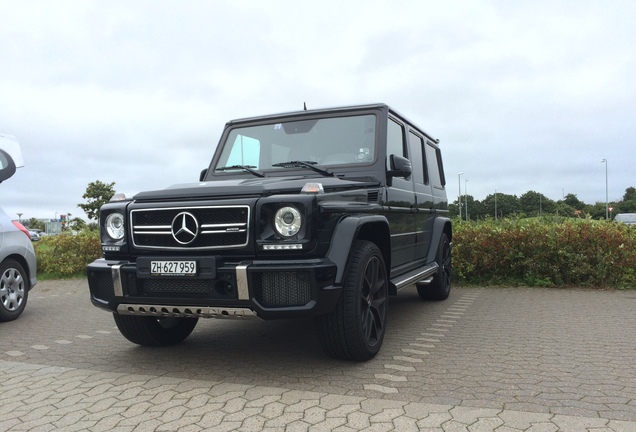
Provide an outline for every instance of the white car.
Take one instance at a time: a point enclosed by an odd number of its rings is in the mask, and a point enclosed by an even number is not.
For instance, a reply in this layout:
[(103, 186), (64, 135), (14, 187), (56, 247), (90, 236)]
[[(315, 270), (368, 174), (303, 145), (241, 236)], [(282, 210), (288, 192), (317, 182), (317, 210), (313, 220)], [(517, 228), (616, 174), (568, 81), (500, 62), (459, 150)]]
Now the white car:
[(631, 225), (636, 225), (636, 213), (622, 213), (616, 215), (614, 220), (618, 222), (620, 222)]
[[(36, 274), (36, 258), (28, 230), (17, 221), (14, 221), (0, 208), (0, 322), (15, 320), (20, 316), (26, 306), (29, 292), (37, 283)], [(14, 137), (0, 134), (0, 183), (11, 177), (15, 172), (17, 168), (23, 166), (23, 160), (19, 144)]]

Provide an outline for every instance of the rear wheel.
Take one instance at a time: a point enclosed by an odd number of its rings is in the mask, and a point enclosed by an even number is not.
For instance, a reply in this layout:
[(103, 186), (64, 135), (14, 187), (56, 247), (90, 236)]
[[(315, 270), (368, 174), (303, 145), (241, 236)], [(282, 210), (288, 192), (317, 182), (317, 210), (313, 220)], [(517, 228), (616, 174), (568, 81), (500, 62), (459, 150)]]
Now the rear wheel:
[(28, 297), (28, 277), (23, 267), (16, 261), (12, 259), (8, 259), (0, 264), (0, 323), (17, 319), (21, 314), (26, 306)]
[(417, 285), (417, 289), (418, 293), (422, 299), (439, 301), (448, 298), (451, 288), (451, 273), (452, 269), (451, 262), (451, 249), (449, 240), (447, 235), (443, 233), (440, 239), (436, 256), (436, 261), (438, 265), (438, 270), (433, 279), (429, 285)]
[(177, 344), (189, 336), (197, 324), (198, 318), (189, 318), (169, 317), (161, 318), (146, 316), (138, 316), (113, 314), (115, 322), (120, 332), (130, 341), (137, 344), (145, 346), (165, 346)]
[(374, 357), (380, 350), (386, 329), (388, 298), (388, 279), (383, 257), (381, 252), (374, 243), (367, 241), (357, 241), (352, 248), (345, 273), (343, 291), (334, 311), (318, 318), (319, 336), (323, 350), (334, 358), (357, 361), (365, 361)]

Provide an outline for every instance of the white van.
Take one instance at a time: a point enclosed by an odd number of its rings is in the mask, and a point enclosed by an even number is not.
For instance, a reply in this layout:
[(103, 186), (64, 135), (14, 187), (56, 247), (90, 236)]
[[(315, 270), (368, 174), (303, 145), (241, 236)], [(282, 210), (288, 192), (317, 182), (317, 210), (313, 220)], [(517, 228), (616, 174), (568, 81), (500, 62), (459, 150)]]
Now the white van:
[(618, 222), (620, 222), (631, 225), (636, 225), (636, 213), (622, 213), (616, 215), (614, 220)]

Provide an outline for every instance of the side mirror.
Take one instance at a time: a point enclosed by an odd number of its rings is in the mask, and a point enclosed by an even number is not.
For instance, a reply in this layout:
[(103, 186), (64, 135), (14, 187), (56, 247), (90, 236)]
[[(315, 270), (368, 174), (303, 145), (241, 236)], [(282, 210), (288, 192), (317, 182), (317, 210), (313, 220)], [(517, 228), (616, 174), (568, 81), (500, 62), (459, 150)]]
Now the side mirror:
[(1, 182), (9, 178), (16, 172), (16, 168), (24, 166), (21, 150), (17, 140), (14, 136), (0, 134), (0, 182)]
[(387, 176), (392, 177), (401, 177), (407, 179), (411, 176), (412, 172), (412, 167), (411, 163), (408, 159), (398, 155), (390, 155), (390, 165), (391, 169), (387, 171)]
[(200, 172), (199, 181), (203, 181), (207, 175), (208, 169), (205, 169)]

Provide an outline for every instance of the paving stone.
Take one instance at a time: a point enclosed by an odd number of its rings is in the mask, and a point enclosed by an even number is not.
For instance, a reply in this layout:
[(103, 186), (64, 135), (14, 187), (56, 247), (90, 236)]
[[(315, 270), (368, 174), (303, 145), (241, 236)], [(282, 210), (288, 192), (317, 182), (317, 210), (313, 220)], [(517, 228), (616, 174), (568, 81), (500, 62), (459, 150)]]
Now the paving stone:
[(0, 349), (0, 431), (35, 430), (181, 431), (222, 430), (256, 431), (313, 430), (485, 431), (495, 429), (499, 432), (577, 430), (589, 432), (636, 431), (636, 369), (633, 359), (636, 343), (627, 323), (633, 322), (634, 292), (605, 292), (586, 290), (568, 290), (455, 288), (446, 302), (421, 302), (415, 290), (405, 290), (390, 303), (391, 322), (382, 351), (373, 360), (360, 364), (337, 361), (325, 357), (317, 346), (312, 323), (201, 321), (189, 339), (179, 346), (153, 349), (135, 347), (119, 335), (110, 316), (94, 309), (86, 299), (85, 281), (43, 281), (37, 286), (62, 295), (58, 297), (39, 295), (37, 288), (30, 297), (29, 312), (15, 322), (4, 323), (2, 340), (12, 351)]

